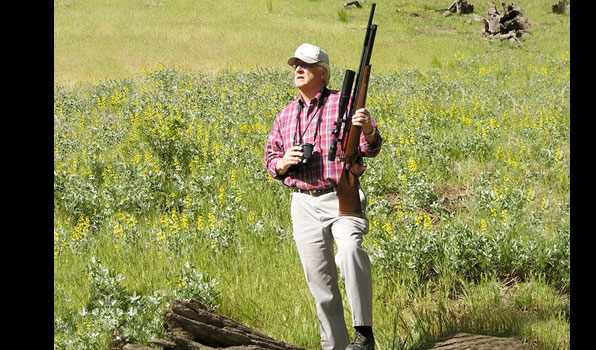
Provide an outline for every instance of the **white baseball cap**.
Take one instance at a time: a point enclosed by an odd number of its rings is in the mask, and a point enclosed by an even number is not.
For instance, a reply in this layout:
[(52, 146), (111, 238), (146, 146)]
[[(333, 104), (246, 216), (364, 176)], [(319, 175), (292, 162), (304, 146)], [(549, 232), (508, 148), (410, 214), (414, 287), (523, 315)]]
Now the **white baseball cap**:
[(306, 63), (311, 64), (319, 62), (324, 64), (329, 65), (329, 58), (327, 54), (324, 50), (317, 46), (306, 43), (302, 43), (295, 51), (294, 56), (288, 59), (288, 64), (293, 66), (298, 59)]

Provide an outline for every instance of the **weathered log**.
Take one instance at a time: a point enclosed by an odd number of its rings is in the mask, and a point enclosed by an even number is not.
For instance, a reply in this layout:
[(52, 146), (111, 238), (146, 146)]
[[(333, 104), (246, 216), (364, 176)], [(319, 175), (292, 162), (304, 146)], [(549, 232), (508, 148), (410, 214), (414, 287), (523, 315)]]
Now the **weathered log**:
[[(176, 347), (176, 343), (174, 341), (165, 339), (150, 339), (148, 342), (149, 344), (158, 346), (162, 348), (162, 349), (171, 350), (175, 348)], [(125, 350), (127, 349), (122, 349)]]
[(500, 21), (501, 17), (495, 5), (492, 3), (489, 7), (486, 20), (485, 21), (485, 32), (492, 34), (496, 34), (502, 32), (502, 26)]
[(513, 32), (513, 31), (506, 34), (501, 34), (500, 37), (501, 40), (509, 39), (511, 41), (515, 41), (519, 44), (522, 45), (522, 43), (517, 37), (516, 32)]
[(504, 2), (502, 2), (503, 10), (501, 14), (495, 5), (491, 3), (487, 13), (487, 18), (478, 17), (484, 24), (484, 33), (494, 37), (498, 37), (502, 40), (508, 39), (512, 41), (515, 41), (521, 45), (522, 43), (519, 39), (526, 30), (528, 21), (522, 15), (520, 7), (512, 3), (508, 5)]
[(454, 1), (447, 9), (443, 14), (443, 16), (447, 16), (453, 13), (464, 14), (473, 13), (474, 9), (473, 5), (467, 2), (467, 0), (454, 0)]
[[(222, 349), (231, 350), (309, 350), (303, 347), (274, 339), (221, 314), (195, 299), (185, 300), (172, 299), (170, 303), (170, 309), (165, 311), (163, 315), (167, 339), (149, 339), (148, 344), (168, 350), (218, 350)], [(147, 350), (152, 348), (134, 347), (138, 345), (127, 344), (128, 348), (123, 347), (123, 350)]]
[(346, 2), (343, 7), (345, 8), (353, 5), (357, 7), (358, 8), (362, 8), (362, 5), (357, 1), (349, 1), (351, 2)]
[(526, 24), (525, 20), (521, 17), (516, 17), (510, 19), (506, 21), (501, 21), (503, 27), (502, 32), (523, 32), (526, 28)]
[(502, 4), (504, 11), (502, 16), (501, 17), (501, 22), (505, 22), (510, 20), (519, 16), (521, 16), (521, 8), (513, 3), (512, 3), (508, 5), (504, 2)]
[(154, 349), (146, 346), (131, 344), (127, 344), (122, 347), (122, 350), (156, 350)]

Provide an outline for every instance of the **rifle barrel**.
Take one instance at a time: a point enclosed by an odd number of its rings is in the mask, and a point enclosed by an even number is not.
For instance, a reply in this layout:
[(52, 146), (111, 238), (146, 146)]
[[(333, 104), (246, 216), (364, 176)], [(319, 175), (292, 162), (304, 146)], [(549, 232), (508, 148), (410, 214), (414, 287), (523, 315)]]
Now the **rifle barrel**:
[[(372, 3), (361, 55), (359, 67), (357, 75), (353, 70), (346, 70), (340, 100), (338, 117), (335, 123), (335, 129), (331, 132), (334, 136), (328, 156), (329, 161), (335, 160), (337, 151), (337, 143), (341, 141), (342, 151), (345, 151), (351, 128), (351, 118), (357, 109), (357, 102), (361, 99), (359, 95), (363, 93), (363, 99), (366, 99), (366, 87), (364, 87), (364, 93), (361, 87), (365, 71), (370, 69), (370, 59), (376, 33), (377, 25), (372, 24), (376, 3)], [(340, 138), (341, 125), (345, 123), (343, 132)], [(350, 94), (352, 98), (350, 102)], [(352, 85), (354, 84), (352, 92)], [(343, 118), (345, 112), (345, 119)], [(355, 83), (353, 82), (355, 77)]]
[(372, 52), (371, 34), (373, 34), (373, 42), (374, 40), (373, 26), (375, 28), (374, 32), (376, 32), (376, 25), (372, 24), (376, 3), (373, 3), (371, 7), (369, 18), (365, 35), (361, 57), (357, 77), (354, 88), (354, 95), (352, 101), (348, 110), (348, 119), (352, 119), (351, 118), (355, 111), (355, 104), (358, 97), (358, 93), (360, 89), (360, 86), (364, 69), (369, 63)]

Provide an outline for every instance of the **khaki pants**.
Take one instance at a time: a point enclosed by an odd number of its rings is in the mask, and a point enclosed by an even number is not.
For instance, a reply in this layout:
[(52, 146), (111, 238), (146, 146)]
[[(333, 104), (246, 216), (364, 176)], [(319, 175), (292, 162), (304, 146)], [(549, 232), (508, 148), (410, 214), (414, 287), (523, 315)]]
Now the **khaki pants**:
[[(368, 219), (348, 216), (338, 217), (338, 200), (335, 191), (316, 197), (305, 194), (294, 192), (292, 196), (291, 213), (293, 224), (293, 235), (302, 264), (309, 289), (315, 300), (320, 329), (322, 350), (345, 350), (349, 342), (344, 317), (341, 294), (337, 282), (337, 266), (345, 283), (346, 294), (352, 311), (353, 326), (372, 326), (372, 290), (370, 261), (368, 255), (361, 247), (362, 236), (368, 232)], [(366, 197), (360, 189), (361, 206), (364, 212), (366, 205)], [(333, 240), (337, 246), (337, 255), (333, 255)]]

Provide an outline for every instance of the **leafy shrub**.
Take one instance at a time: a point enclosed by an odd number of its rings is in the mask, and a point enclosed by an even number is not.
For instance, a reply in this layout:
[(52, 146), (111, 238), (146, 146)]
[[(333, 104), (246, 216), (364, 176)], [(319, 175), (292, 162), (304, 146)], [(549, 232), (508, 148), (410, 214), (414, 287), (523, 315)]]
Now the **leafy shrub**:
[[(157, 291), (150, 295), (138, 295), (134, 292), (130, 293), (122, 284), (123, 276), (103, 265), (99, 260), (92, 258), (87, 267), (87, 273), (91, 288), (88, 304), (74, 316), (59, 317), (54, 320), (55, 333), (60, 335), (55, 342), (55, 349), (105, 349), (109, 346), (120, 346), (126, 343), (144, 343), (150, 338), (165, 338), (165, 332), (161, 315), (167, 307), (171, 298), (189, 299), (194, 298), (214, 308), (219, 307), (219, 294), (216, 290), (217, 282), (201, 274), (189, 263), (185, 265), (178, 278), (176, 287), (171, 296)], [(85, 325), (85, 330), (80, 329), (81, 324)]]

